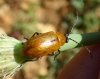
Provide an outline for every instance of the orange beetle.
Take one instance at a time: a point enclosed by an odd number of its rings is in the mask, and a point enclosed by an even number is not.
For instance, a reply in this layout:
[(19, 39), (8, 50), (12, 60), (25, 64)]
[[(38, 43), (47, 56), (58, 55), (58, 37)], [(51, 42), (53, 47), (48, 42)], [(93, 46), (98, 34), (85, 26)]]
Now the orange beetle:
[[(54, 52), (58, 50), (59, 50), (60, 46), (64, 45), (64, 44), (66, 41), (66, 37), (62, 34), (60, 32), (54, 33), (53, 31), (49, 31), (51, 32), (43, 33), (44, 34), (38, 33), (36, 32), (23, 46), (22, 50), (22, 54), (25, 56), (27, 56), (31, 58), (39, 58), (46, 55), (51, 54), (52, 56), (53, 52)], [(59, 52), (60, 54), (60, 51)]]

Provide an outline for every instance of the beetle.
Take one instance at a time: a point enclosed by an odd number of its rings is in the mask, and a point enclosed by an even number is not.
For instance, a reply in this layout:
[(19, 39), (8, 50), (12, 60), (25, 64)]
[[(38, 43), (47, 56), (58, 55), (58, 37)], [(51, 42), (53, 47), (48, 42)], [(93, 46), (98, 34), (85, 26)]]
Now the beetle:
[[(68, 38), (68, 33), (67, 36), (59, 32), (56, 32), (56, 33), (52, 31), (44, 33), (41, 33), (35, 32), (31, 38), (29, 39), (25, 38), (28, 40), (23, 46), (21, 54), (22, 52), (22, 55), (32, 58), (36, 58), (36, 60), (40, 59), (41, 57), (47, 55), (54, 55), (56, 56), (54, 57), (54, 61), (56, 57), (60, 54), (60, 49), (59, 51), (60, 47), (60, 46), (65, 45), (63, 44), (68, 43), (69, 40), (71, 40), (78, 44), (79, 44), (79, 43), (74, 40), (70, 38)], [(91, 54), (89, 49), (83, 45), (81, 43), (80, 45), (83, 47), (90, 53), (92, 59), (92, 54)], [(54, 54), (58, 49), (58, 54), (55, 55), (55, 54)], [(34, 61), (32, 60), (28, 60), (24, 62), (30, 61)]]
[(66, 41), (66, 38), (62, 33), (58, 32), (55, 33), (52, 31), (44, 33), (41, 33), (43, 34), (36, 32), (35, 32), (31, 38), (23, 45), (22, 51), (22, 55), (27, 56), (31, 58), (39, 58), (46, 55), (54, 55), (54, 53), (57, 49), (59, 53), (57, 55), (60, 53), (60, 49), (59, 51), (60, 46), (64, 45)]

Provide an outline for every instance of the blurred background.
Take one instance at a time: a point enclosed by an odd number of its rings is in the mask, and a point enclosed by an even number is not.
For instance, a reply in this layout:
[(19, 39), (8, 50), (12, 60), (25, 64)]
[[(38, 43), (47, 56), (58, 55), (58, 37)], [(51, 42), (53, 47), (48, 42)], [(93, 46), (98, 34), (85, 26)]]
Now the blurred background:
[[(33, 34), (35, 32), (39, 32), (43, 33), (49, 31), (58, 31), (64, 34), (68, 33), (70, 28), (75, 22), (77, 15), (77, 11), (78, 13), (78, 19), (77, 24), (73, 30), (72, 33), (86, 33), (95, 32), (100, 30), (100, 0), (0, 0), (0, 29), (2, 29), (2, 27), (7, 34), (8, 35), (15, 38), (19, 40), (23, 40), (22, 34), (23, 35), (28, 38), (30, 38)], [(63, 68), (68, 62), (79, 50), (79, 48), (75, 48), (77, 49), (74, 49), (62, 52), (56, 59), (56, 61), (53, 60), (54, 57), (52, 55), (51, 57), (45, 56), (40, 60), (38, 61), (25, 63), (27, 64), (12, 78), (8, 78), (11, 79), (55, 79), (60, 72)]]

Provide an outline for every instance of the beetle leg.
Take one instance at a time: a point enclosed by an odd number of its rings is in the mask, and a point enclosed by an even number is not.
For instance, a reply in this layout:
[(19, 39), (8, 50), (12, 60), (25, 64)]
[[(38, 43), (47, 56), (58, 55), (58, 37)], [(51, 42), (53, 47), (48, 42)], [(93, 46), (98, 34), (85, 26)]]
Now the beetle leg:
[(55, 54), (55, 52), (50, 53), (52, 54), (47, 54), (50, 56), (56, 55)]
[(22, 35), (23, 38), (27, 40), (29, 40), (29, 39)]
[[(33, 38), (33, 36), (41, 34), (42, 33), (35, 32), (32, 36)], [(28, 38), (27, 38), (22, 35), (22, 36), (24, 39), (29, 40)]]
[[(22, 36), (24, 39), (29, 40), (28, 38), (27, 38), (22, 35)], [(22, 44), (23, 46), (24, 42), (22, 42)]]
[(56, 58), (60, 53), (60, 50), (58, 50), (58, 52), (54, 57), (54, 62)]
[(33, 38), (33, 36), (41, 34), (42, 33), (35, 32), (32, 36)]
[(43, 57), (39, 57), (39, 58), (27, 60), (22, 63), (23, 64), (30, 61), (36, 61), (42, 58)]
[(26, 60), (21, 64), (19, 68), (21, 68), (26, 62), (35, 61), (36, 61), (42, 58), (43, 57), (41, 57), (34, 59)]
[[(33, 38), (33, 36), (41, 34), (42, 33), (35, 32), (32, 36)], [(29, 40), (29, 39), (25, 37), (22, 35), (24, 39)]]

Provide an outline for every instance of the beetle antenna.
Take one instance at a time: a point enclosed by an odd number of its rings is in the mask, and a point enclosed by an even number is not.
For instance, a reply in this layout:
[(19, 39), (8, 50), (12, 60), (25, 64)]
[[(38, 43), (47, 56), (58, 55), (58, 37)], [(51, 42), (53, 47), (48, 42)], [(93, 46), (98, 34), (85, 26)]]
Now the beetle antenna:
[(77, 13), (76, 11), (77, 15), (75, 22), (71, 28), (70, 29), (68, 35), (67, 33), (67, 37), (68, 37), (70, 33), (71, 33), (73, 29), (76, 25), (78, 20), (78, 11)]
[(89, 53), (91, 57), (92, 59), (93, 57), (90, 50), (82, 44), (81, 44), (74, 40), (70, 38), (68, 38), (68, 39), (73, 41), (79, 45), (80, 45), (86, 49)]
[(67, 44), (69, 40), (71, 40), (78, 44), (79, 45), (80, 45), (86, 49), (89, 53), (92, 59), (92, 57), (93, 57), (90, 50), (82, 44), (81, 44), (74, 40), (70, 38), (68, 38), (69, 34), (72, 32), (73, 28), (74, 27), (75, 27), (78, 20), (78, 12), (75, 13), (77, 13), (77, 17), (74, 24), (73, 25), (70, 29), (69, 33), (66, 35), (67, 41), (66, 39)]

